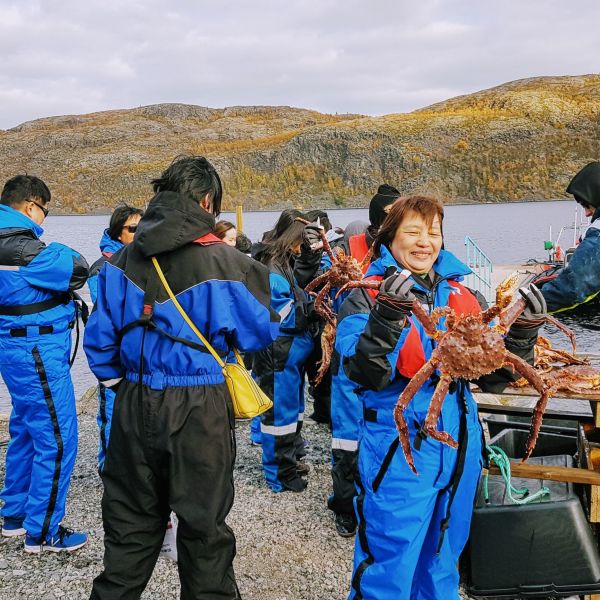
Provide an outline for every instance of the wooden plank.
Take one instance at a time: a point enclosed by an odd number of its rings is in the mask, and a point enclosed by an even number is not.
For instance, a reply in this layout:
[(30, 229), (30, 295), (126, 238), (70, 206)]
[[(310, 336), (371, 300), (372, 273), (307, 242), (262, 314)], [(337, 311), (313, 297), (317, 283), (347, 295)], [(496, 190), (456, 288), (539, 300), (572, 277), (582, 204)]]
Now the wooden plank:
[[(560, 391), (556, 395), (551, 397), (551, 400), (578, 400), (589, 401), (592, 403), (600, 402), (600, 391), (594, 392), (589, 394), (581, 395)], [(539, 398), (540, 394), (533, 388), (528, 386), (516, 388), (508, 386), (498, 395), (505, 396), (511, 396), (534, 397)], [(480, 389), (474, 386), (473, 385), (472, 390), (475, 393), (482, 393)]]
[[(501, 394), (491, 394), (479, 392), (473, 394), (478, 406), (480, 412), (490, 412), (504, 414), (526, 414), (531, 415), (536, 399), (531, 397), (510, 396)], [(558, 406), (552, 401), (550, 401), (544, 415), (565, 419), (574, 419), (583, 422), (593, 422), (593, 416), (589, 408), (590, 404), (586, 402), (567, 402)]]
[[(511, 462), (511, 475), (514, 477), (543, 480), (575, 483), (592, 485), (597, 490), (600, 485), (600, 473), (587, 469), (582, 469), (566, 467), (560, 467), (525, 463)], [(489, 470), (491, 475), (501, 475), (500, 470), (493, 464)]]

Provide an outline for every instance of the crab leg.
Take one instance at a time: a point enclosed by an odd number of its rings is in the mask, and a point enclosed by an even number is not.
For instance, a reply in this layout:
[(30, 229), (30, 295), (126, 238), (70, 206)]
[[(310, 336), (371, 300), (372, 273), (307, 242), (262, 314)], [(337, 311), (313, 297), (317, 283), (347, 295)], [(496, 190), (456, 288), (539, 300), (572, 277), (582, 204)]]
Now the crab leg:
[(519, 357), (507, 351), (505, 358), (505, 365), (511, 365), (515, 371), (526, 378), (541, 395), (535, 406), (532, 417), (530, 432), (526, 445), (524, 458), (522, 460), (523, 463), (528, 459), (534, 450), (541, 426), (544, 413), (549, 399), (553, 393), (553, 388), (548, 386), (532, 366)]
[[(523, 312), (527, 305), (525, 298), (519, 298), (515, 303), (506, 310), (500, 315), (500, 326), (504, 331), (508, 331), (511, 326)], [(494, 307), (488, 311), (486, 313), (491, 311)]]
[(412, 453), (407, 425), (403, 413), (405, 409), (419, 389), (435, 370), (437, 363), (437, 352), (434, 350), (429, 361), (424, 364), (421, 368), (409, 382), (401, 394), (394, 409), (394, 417), (399, 434), (400, 441), (405, 458), (410, 469), (416, 474), (418, 474), (414, 464), (414, 459)]
[(546, 315), (546, 322), (552, 323), (556, 327), (566, 335), (570, 340), (572, 345), (573, 353), (574, 355), (576, 352), (576, 337), (574, 332), (569, 328), (557, 319), (550, 315)]
[(323, 331), (321, 337), (321, 344), (322, 356), (317, 374), (314, 381), (315, 385), (318, 385), (322, 380), (330, 365), (333, 348), (335, 339), (336, 327), (328, 322)]
[(360, 269), (363, 270), (366, 265), (370, 264), (374, 254), (374, 247), (372, 244), (371, 246), (368, 250), (365, 256), (360, 263)]
[(329, 272), (326, 272), (317, 277), (307, 284), (305, 288), (304, 288), (306, 292), (310, 293), (312, 291), (322, 283), (327, 280), (329, 276)]
[(447, 374), (442, 374), (431, 400), (425, 422), (424, 428), (428, 436), (441, 442), (453, 448), (458, 448), (458, 444), (455, 439), (446, 432), (438, 431), (437, 426), (438, 421), (442, 406), (448, 392), (449, 387), (452, 381), (452, 377)]
[(335, 297), (337, 299), (344, 291), (358, 288), (376, 290), (380, 289), (381, 281), (373, 280), (361, 280), (357, 281), (350, 281), (341, 287), (338, 291)]

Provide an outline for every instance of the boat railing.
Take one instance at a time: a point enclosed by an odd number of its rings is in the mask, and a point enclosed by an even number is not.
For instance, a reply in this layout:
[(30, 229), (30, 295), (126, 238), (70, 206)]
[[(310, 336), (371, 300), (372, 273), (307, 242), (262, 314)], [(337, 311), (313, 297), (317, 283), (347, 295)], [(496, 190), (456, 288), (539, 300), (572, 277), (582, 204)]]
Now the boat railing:
[(465, 278), (465, 285), (471, 289), (479, 291), (485, 298), (488, 302), (492, 302), (493, 298), (492, 289), (492, 273), (493, 265), (491, 259), (486, 255), (472, 238), (466, 235), (464, 241), (466, 249), (466, 263), (473, 272)]

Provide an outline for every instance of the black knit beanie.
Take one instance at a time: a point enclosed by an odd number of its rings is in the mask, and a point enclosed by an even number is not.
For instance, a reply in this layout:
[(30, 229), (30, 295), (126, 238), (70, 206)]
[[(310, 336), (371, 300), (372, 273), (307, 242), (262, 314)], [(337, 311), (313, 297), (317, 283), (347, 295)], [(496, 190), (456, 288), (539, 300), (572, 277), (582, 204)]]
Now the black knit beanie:
[(395, 188), (387, 184), (383, 184), (379, 186), (376, 195), (371, 199), (369, 207), (369, 219), (372, 227), (378, 229), (383, 222), (386, 216), (385, 207), (392, 203), (400, 196), (400, 192)]

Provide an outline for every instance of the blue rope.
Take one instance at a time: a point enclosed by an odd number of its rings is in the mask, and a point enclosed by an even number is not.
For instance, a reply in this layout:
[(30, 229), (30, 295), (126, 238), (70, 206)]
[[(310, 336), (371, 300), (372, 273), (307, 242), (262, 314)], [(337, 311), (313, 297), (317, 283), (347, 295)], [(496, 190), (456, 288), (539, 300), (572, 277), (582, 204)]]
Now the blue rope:
[[(529, 496), (529, 489), (525, 487), (518, 489), (513, 486), (511, 480), (511, 474), (510, 461), (507, 455), (500, 447), (487, 445), (486, 450), (490, 463), (493, 461), (499, 469), (504, 480), (508, 495), (511, 501), (516, 504), (521, 505), (528, 504), (537, 500), (543, 496), (550, 496), (550, 491), (547, 487), (543, 486), (535, 493)], [(484, 474), (484, 497), (486, 504), (489, 504), (488, 473)], [(522, 498), (516, 498), (513, 494), (520, 496)]]

